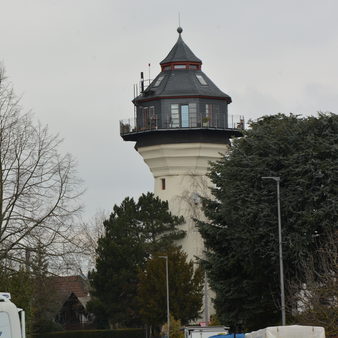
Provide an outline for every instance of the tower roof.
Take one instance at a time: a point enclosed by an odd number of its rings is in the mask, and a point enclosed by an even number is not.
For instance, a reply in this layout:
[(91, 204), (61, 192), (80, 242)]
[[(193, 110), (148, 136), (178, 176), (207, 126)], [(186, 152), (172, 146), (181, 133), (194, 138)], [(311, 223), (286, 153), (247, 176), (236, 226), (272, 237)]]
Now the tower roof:
[(177, 30), (179, 34), (178, 40), (169, 53), (166, 57), (166, 58), (161, 61), (160, 64), (161, 65), (174, 62), (192, 62), (203, 63), (200, 59), (196, 57), (189, 47), (186, 45), (181, 36), (183, 30), (180, 26)]
[(231, 102), (231, 97), (219, 89), (201, 69), (202, 61), (198, 59), (182, 39), (181, 34), (183, 30), (180, 26), (177, 30), (179, 36), (177, 41), (168, 54), (160, 63), (162, 71), (144, 88), (145, 81), (141, 72), (140, 93), (132, 101), (136, 107), (134, 118), (120, 122), (120, 133), (125, 141), (137, 141), (135, 148), (159, 144), (192, 142), (229, 143), (229, 137), (233, 135), (240, 136), (241, 132), (232, 128), (228, 128), (228, 106)]
[(200, 70), (172, 70), (170, 71), (161, 72), (142, 94), (135, 99), (135, 101), (140, 101), (158, 98), (189, 96), (213, 97), (225, 100), (229, 103), (231, 102), (231, 97), (220, 90), (211, 80), (207, 75)]
[(178, 40), (164, 60), (160, 63), (162, 70), (143, 92), (132, 101), (136, 104), (139, 102), (165, 98), (180, 97), (185, 97), (189, 96), (194, 97), (215, 98), (224, 100), (228, 103), (231, 103), (231, 97), (219, 89), (206, 74), (202, 72), (201, 67), (202, 61), (194, 55), (194, 54), (182, 39), (181, 34), (183, 30), (180, 26), (177, 30), (179, 34)]

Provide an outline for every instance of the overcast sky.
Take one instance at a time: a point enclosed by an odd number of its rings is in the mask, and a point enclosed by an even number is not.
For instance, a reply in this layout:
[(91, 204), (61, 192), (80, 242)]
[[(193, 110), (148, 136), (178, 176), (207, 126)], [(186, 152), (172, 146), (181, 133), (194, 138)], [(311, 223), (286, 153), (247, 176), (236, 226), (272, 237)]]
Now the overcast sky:
[(126, 196), (138, 197), (142, 192), (153, 191), (153, 180), (148, 168), (130, 142), (123, 142), (119, 135), (119, 120), (133, 117), (133, 84), (138, 81), (140, 71), (148, 72), (148, 63), (151, 63), (151, 79), (160, 72), (159, 63), (168, 53), (177, 40), (178, 12), (180, 12), (184, 41), (203, 62), (203, 70), (219, 88), (232, 97), (229, 114), (244, 115), (247, 119), (280, 112), (313, 115), (318, 111), (331, 111), (337, 113), (338, 101), (338, 0), (240, 0), (196, 1), (188, 0), (174, 1), (146, 0), (142, 1), (116, 0), (0, 0), (0, 60), (4, 65), (18, 95), (23, 95), (22, 106), (34, 112), (36, 118), (49, 126), (51, 133), (59, 133), (64, 140), (62, 152), (69, 152), (78, 160), (78, 170), (87, 190), (83, 200), (86, 206), (84, 217), (90, 218), (99, 210), (109, 211)]

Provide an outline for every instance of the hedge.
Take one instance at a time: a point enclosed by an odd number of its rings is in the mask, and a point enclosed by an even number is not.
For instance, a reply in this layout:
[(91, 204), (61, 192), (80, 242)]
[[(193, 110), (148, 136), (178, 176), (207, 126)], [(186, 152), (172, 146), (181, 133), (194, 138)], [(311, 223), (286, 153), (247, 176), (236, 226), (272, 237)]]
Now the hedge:
[(85, 330), (63, 331), (55, 332), (32, 335), (32, 338), (145, 338), (146, 334), (144, 329), (117, 329), (115, 330)]

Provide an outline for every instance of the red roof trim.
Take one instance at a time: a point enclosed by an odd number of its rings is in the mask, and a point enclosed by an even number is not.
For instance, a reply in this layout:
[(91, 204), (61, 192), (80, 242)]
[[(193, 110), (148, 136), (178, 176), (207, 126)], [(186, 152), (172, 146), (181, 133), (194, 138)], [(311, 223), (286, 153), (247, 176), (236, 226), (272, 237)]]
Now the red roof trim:
[(201, 68), (202, 62), (198, 62), (182, 61), (176, 61), (174, 62), (170, 62), (163, 64), (161, 64), (161, 67), (162, 71), (163, 71), (165, 67), (170, 66), (173, 71), (175, 65), (187, 65), (185, 66), (192, 65), (196, 65), (198, 68), (199, 71)]
[(205, 98), (210, 99), (223, 100), (229, 102), (227, 103), (231, 103), (231, 99), (230, 97), (228, 98), (211, 96), (201, 95), (186, 95), (184, 96), (158, 96), (154, 98), (150, 98), (140, 99), (136, 101), (139, 102), (146, 102), (159, 100), (164, 99), (173, 99), (190, 98)]

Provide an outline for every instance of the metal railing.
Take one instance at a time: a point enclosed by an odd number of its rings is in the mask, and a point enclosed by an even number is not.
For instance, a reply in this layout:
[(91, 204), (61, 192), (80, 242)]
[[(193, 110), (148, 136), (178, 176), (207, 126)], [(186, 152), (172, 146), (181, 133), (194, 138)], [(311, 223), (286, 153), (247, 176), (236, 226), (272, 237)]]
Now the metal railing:
[(204, 113), (197, 113), (196, 116), (192, 117), (183, 121), (172, 119), (168, 117), (160, 122), (157, 116), (147, 117), (142, 116), (137, 118), (133, 118), (122, 120), (120, 120), (120, 134), (124, 135), (128, 134), (154, 130), (181, 129), (224, 129), (244, 129), (245, 125), (244, 116), (234, 115), (229, 115), (227, 121), (224, 114), (214, 114), (207, 118)]

